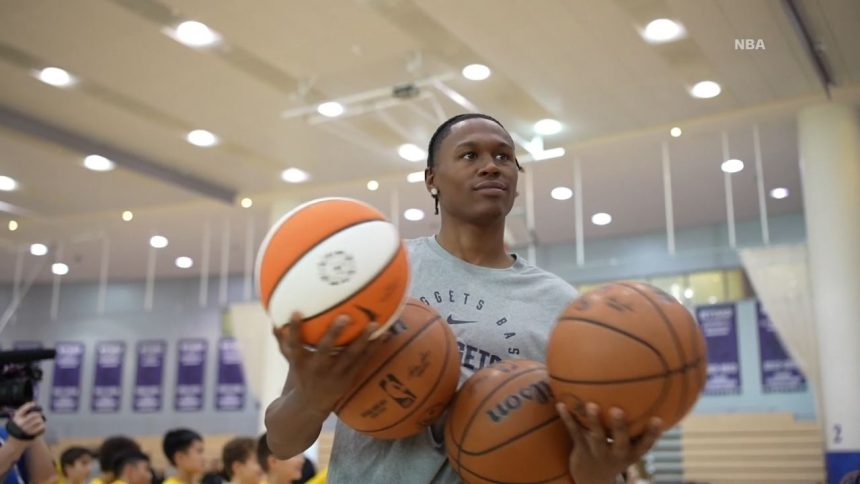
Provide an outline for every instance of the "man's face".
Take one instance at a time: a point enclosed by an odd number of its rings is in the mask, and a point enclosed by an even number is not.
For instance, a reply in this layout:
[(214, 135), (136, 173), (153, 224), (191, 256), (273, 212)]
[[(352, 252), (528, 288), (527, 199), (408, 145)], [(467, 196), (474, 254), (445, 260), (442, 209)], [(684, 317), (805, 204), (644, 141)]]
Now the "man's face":
[(68, 482), (85, 482), (90, 475), (92, 468), (92, 459), (90, 455), (85, 455), (75, 460), (71, 465), (64, 467)]
[(202, 474), (205, 470), (205, 464), (204, 447), (203, 442), (199, 440), (195, 440), (188, 449), (176, 453), (175, 458), (177, 468), (194, 474)]
[(130, 464), (125, 468), (124, 479), (127, 484), (151, 484), (152, 478), (152, 473), (150, 467), (149, 462), (141, 460)]
[(277, 459), (270, 455), (268, 459), (269, 473), (273, 476), (277, 476), (281, 482), (301, 479), (302, 469), (305, 459), (304, 454), (300, 454), (289, 459), (283, 460)]
[(239, 462), (234, 462), (232, 465), (232, 481), (251, 484), (252, 483), (256, 484), (263, 478), (263, 472), (255, 455), (250, 455), (245, 461)]

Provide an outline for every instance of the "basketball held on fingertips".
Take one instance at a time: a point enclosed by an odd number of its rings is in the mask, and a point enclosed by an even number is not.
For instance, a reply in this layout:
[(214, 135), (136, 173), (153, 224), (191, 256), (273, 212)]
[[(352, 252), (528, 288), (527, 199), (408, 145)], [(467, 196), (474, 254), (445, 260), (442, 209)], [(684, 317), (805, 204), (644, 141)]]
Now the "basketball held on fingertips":
[(454, 395), (459, 379), (459, 352), (455, 335), (446, 323), (433, 308), (415, 299), (408, 299), (403, 311), (389, 329), (387, 337), (370, 357), (356, 377), (353, 386), (336, 404), (335, 413), (348, 427), (378, 439), (395, 439), (418, 434), (440, 416)]
[(706, 345), (702, 333), (690, 312), (672, 296), (653, 286), (638, 282), (620, 282), (602, 286), (578, 297), (563, 311), (550, 335), (547, 351), (547, 364), (552, 388), (557, 399), (567, 405), (581, 423), (585, 422), (585, 403), (592, 402), (600, 405), (602, 424), (609, 426), (609, 408), (617, 407), (624, 411), (631, 436), (642, 435), (652, 417), (660, 417), (663, 430), (677, 424), (695, 404), (705, 384), (707, 365)]
[(351, 321), (340, 333), (335, 344), (344, 345), (356, 339), (372, 321), (381, 325), (374, 336), (381, 334), (396, 318), (403, 305), (409, 281), (407, 254), (397, 229), (376, 209), (359, 201), (345, 198), (321, 198), (301, 205), (286, 214), (270, 228), (257, 254), (255, 273), (260, 299), (276, 328), (284, 327), (294, 312), (300, 312), (304, 319), (301, 336), (305, 344), (317, 345), (337, 316), (346, 315)]
[(569, 475), (569, 459), (573, 444), (567, 429), (556, 409), (545, 364), (523, 359), (510, 359), (493, 364), (474, 373), (459, 390), (446, 417), (445, 442), (449, 463), (465, 482), (472, 484), (485, 483), (573, 483)]

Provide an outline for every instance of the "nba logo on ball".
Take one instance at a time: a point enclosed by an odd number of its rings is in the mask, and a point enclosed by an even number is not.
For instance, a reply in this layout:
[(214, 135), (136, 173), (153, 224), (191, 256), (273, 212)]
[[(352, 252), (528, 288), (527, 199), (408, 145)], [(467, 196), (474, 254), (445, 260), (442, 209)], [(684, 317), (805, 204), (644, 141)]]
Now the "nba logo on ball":
[(358, 337), (372, 321), (381, 326), (374, 336), (382, 334), (402, 309), (409, 280), (409, 270), (406, 251), (397, 229), (376, 209), (356, 200), (344, 198), (322, 198), (303, 204), (286, 214), (269, 230), (258, 251), (255, 272), (260, 299), (276, 327), (286, 325), (294, 312), (300, 312), (304, 320), (301, 337), (307, 344), (314, 345), (320, 341), (337, 316), (348, 315), (351, 323), (342, 330), (336, 342), (337, 346), (346, 344)]

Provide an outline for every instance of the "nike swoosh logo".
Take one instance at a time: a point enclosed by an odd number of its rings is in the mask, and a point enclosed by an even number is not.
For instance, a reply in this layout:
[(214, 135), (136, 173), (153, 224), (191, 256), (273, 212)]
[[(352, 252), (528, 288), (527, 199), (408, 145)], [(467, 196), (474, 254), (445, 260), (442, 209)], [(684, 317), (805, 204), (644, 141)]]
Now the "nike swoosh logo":
[(448, 324), (461, 324), (476, 323), (477, 321), (460, 320), (454, 319), (450, 314), (447, 319)]

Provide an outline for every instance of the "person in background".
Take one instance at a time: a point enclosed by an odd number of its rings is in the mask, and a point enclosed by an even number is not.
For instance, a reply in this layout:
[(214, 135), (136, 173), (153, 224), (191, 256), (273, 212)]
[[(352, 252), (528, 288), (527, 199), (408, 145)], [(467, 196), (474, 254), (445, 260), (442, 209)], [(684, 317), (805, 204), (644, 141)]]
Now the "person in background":
[(88, 482), (92, 469), (92, 465), (95, 454), (92, 450), (82, 447), (73, 446), (67, 449), (60, 456), (60, 465), (61, 483), (66, 484), (83, 484)]
[(193, 484), (205, 473), (204, 445), (202, 435), (192, 430), (184, 428), (169, 430), (164, 436), (162, 447), (166, 457), (176, 470), (176, 475), (165, 480), (163, 484)]
[(256, 454), (259, 465), (266, 474), (266, 480), (262, 481), (267, 484), (290, 484), (302, 478), (302, 471), (305, 460), (304, 455), (300, 454), (289, 459), (284, 460), (278, 459), (274, 456), (268, 446), (265, 433), (257, 440)]
[(263, 471), (257, 460), (256, 449), (256, 442), (253, 438), (238, 437), (228, 442), (224, 447), (222, 453), (222, 460), (225, 474), (231, 483), (240, 484), (258, 484), (264, 476)]
[(119, 455), (134, 451), (141, 452), (140, 446), (136, 441), (126, 436), (118, 435), (106, 438), (99, 448), (97, 455), (100, 468), (100, 476), (93, 480), (91, 484), (111, 484), (116, 478), (113, 472), (113, 465)]
[(130, 451), (117, 456), (117, 457), (112, 467), (113, 475), (118, 477), (113, 484), (151, 484), (153, 475), (150, 466), (150, 461), (148, 456), (142, 452), (138, 451)]

